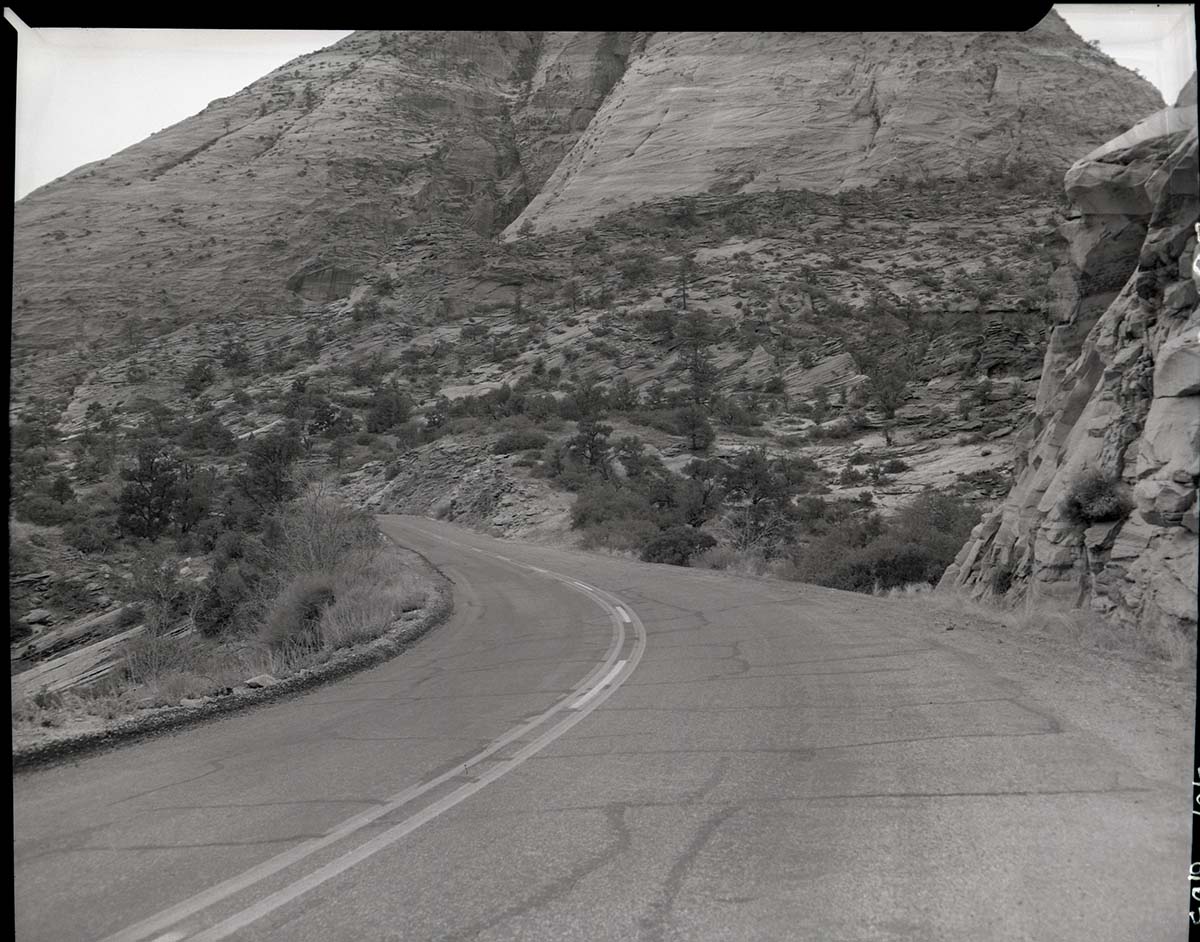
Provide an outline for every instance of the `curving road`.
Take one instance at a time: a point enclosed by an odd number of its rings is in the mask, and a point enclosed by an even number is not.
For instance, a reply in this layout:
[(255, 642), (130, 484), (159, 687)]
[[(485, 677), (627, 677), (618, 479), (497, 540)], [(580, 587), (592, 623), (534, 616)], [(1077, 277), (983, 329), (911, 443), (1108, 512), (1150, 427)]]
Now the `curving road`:
[(384, 665), (293, 700), (81, 761), (14, 777), (15, 922), (17, 939), (173, 942), (211, 940), (848, 940), (1181, 940), (1185, 935), (1190, 743), (1166, 744), (1167, 762), (1154, 762), (1097, 721), (1078, 722), (983, 656), (893, 612), (883, 601), (796, 584), (776, 583), (501, 542), (426, 519), (388, 516), (382, 525), (395, 539), (424, 553), (455, 582), (456, 614), (408, 653)]

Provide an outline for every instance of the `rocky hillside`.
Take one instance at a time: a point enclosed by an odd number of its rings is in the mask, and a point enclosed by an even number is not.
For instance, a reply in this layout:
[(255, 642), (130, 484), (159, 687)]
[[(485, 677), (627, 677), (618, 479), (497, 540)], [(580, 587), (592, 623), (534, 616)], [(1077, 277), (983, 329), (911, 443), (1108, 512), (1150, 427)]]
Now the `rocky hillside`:
[(463, 229), (486, 237), (530, 223), (535, 232), (564, 223), (563, 206), (585, 221), (637, 202), (691, 193), (731, 194), (798, 188), (827, 192), (898, 176), (912, 181), (1021, 163), (1024, 172), (1057, 169), (1162, 103), (1151, 86), (1091, 49), (1052, 14), (1030, 34), (678, 34), (364, 31), (284, 66), (230, 98), (103, 161), (81, 168), (27, 196), (15, 205), (14, 341), (19, 349), (59, 350), (39, 363), (38, 375), (59, 377), (75, 368), (88, 340), (101, 352), (114, 336), (157, 336), (183, 323), (268, 317), (347, 295), (399, 237), (417, 226), (447, 222), (434, 243), (457, 242)]
[(1063, 170), (1080, 154), (1094, 148), (1099, 130), (1105, 139), (1163, 103), (1159, 95), (1076, 37), (1057, 14), (1051, 13), (1035, 28), (1022, 34), (993, 33), (697, 33), (652, 35), (607, 98), (582, 138), (507, 233), (587, 225), (617, 208), (692, 193), (732, 194), (792, 188), (834, 193), (897, 178), (956, 176), (1004, 161), (1028, 161), (1033, 168)]
[(153, 335), (173, 326), (221, 317), (270, 316), (308, 300), (319, 302), (346, 295), (388, 243), (413, 224), (447, 217), (488, 236), (515, 217), (568, 151), (622, 70), (632, 39), (624, 34), (580, 33), (548, 38), (525, 32), (364, 32), (287, 64), (238, 93), (108, 159), (82, 167), (20, 200), (15, 207), (14, 335), (19, 346), (50, 347), (66, 341), (103, 340), (120, 331)]
[[(941, 584), (1020, 598), (1058, 597), (1093, 608), (1148, 631), (1163, 627), (1194, 634), (1196, 627), (1197, 569), (1197, 486), (1200, 469), (1200, 307), (1196, 304), (1200, 275), (1195, 266), (1199, 203), (1195, 76), (1175, 103), (1090, 153), (1070, 168), (1065, 181), (1075, 212), (1063, 229), (1070, 245), (1070, 262), (1055, 273), (1055, 323), (1047, 350), (1034, 415), (1017, 445), (1017, 482), (1005, 503), (980, 524)], [(1086, 490), (1081, 482), (1098, 472)]]

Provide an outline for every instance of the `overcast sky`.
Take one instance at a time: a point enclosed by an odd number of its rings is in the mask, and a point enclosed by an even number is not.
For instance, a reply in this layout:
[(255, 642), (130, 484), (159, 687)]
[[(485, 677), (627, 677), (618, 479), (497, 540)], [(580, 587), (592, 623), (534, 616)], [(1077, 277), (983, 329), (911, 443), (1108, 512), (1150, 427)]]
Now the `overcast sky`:
[[(7, 8), (4, 17), (18, 29), (18, 48), (15, 183), (16, 199), (83, 164), (104, 158), (199, 111), (215, 99), (229, 96), (290, 60), (329, 45), (349, 34), (351, 30), (217, 30), (29, 29)], [(1195, 34), (1191, 4), (1074, 4), (1055, 7), (1084, 39), (1099, 39), (1102, 48), (1124, 65), (1138, 68), (1172, 102), (1194, 67)]]

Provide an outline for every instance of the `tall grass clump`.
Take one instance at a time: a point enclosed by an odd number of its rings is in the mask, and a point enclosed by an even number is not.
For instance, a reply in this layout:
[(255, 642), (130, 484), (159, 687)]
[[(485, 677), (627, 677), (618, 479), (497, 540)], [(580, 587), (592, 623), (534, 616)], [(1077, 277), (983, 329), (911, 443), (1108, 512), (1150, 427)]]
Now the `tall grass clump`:
[(405, 613), (424, 607), (428, 592), (422, 579), (401, 562), (378, 532), (370, 515), (316, 493), (294, 503), (268, 523), (268, 541), (275, 575), (265, 596), (259, 638), (274, 652), (293, 648), (328, 651), (374, 640), (392, 628)]

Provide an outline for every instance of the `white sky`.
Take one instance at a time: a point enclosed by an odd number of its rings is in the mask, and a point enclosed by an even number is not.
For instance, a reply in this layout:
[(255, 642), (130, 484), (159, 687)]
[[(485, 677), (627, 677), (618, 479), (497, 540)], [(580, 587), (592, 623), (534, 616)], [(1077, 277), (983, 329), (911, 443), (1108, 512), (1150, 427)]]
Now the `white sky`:
[(1101, 49), (1126, 67), (1138, 69), (1144, 77), (1158, 88), (1168, 104), (1173, 104), (1182, 88), (1196, 67), (1195, 4), (1057, 4), (1054, 8), (1084, 40), (1099, 40)]
[[(315, 30), (30, 29), (7, 8), (3, 15), (18, 30), (15, 189), (17, 199), (79, 166), (106, 157), (204, 109), (213, 100), (230, 95), (292, 59), (334, 43), (352, 31)], [(1137, 68), (1172, 102), (1195, 66), (1195, 34), (1192, 4), (1070, 4), (1055, 7), (1084, 39), (1098, 39), (1103, 49), (1124, 65)]]
[(334, 43), (352, 32), (323, 30), (31, 29), (6, 8), (3, 15), (18, 30), (15, 183), (16, 199), (82, 165), (104, 158), (204, 109), (212, 100), (229, 96), (292, 59)]

